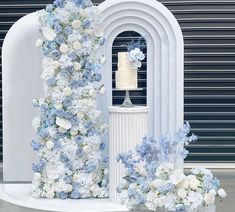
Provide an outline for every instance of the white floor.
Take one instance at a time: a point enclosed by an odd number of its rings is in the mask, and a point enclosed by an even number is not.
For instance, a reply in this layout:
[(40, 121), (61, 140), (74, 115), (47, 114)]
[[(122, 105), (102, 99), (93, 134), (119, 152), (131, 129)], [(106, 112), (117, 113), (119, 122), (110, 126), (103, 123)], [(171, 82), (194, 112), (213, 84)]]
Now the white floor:
[(64, 200), (54, 199), (50, 200), (46, 199), (36, 199), (30, 196), (31, 184), (0, 184), (0, 199), (13, 204), (34, 209), (47, 210), (47, 211), (66, 212), (97, 212), (120, 211), (127, 211), (126, 207), (119, 205), (114, 204), (108, 199), (92, 199), (74, 200), (70, 199)]

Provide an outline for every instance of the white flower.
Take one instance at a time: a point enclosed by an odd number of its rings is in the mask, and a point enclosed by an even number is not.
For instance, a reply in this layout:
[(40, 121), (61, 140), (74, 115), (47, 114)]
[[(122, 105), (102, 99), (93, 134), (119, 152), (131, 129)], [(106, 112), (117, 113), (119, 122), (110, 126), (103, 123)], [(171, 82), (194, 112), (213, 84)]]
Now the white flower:
[(96, 90), (94, 89), (90, 89), (89, 94), (89, 95), (91, 98), (95, 98), (96, 96)]
[(37, 47), (41, 47), (43, 45), (43, 41), (41, 39), (37, 39), (35, 43), (36, 48)]
[(44, 68), (43, 69), (43, 73), (42, 71), (41, 77), (42, 79), (47, 80), (49, 79), (54, 75), (55, 71), (53, 67), (49, 66)]
[(195, 178), (191, 178), (193, 179), (190, 179), (189, 185), (190, 183), (190, 188), (194, 190), (197, 190), (199, 185), (200, 185), (200, 181)]
[(73, 93), (71, 88), (69, 87), (65, 87), (63, 90), (63, 95), (65, 96), (69, 96)]
[(100, 60), (100, 62), (101, 64), (105, 64), (107, 62), (107, 58), (103, 56)]
[(82, 16), (80, 17), (84, 19), (87, 18), (87, 13), (85, 9), (81, 9), (79, 15)]
[(185, 179), (178, 184), (177, 183), (177, 188), (187, 189), (189, 186), (189, 181), (186, 177)]
[(83, 147), (83, 151), (86, 153), (89, 153), (91, 151), (91, 147), (87, 145)]
[(131, 183), (129, 186), (130, 189), (137, 189), (137, 183)]
[(208, 205), (214, 204), (215, 200), (215, 196), (213, 194), (207, 193), (204, 195), (204, 200), (207, 206)]
[(65, 119), (66, 118), (56, 117), (56, 124), (66, 130), (69, 130), (72, 126), (69, 120)]
[(54, 143), (50, 140), (48, 140), (46, 144), (46, 145), (49, 150), (53, 149), (54, 145)]
[(165, 182), (163, 180), (159, 179), (156, 179), (150, 183), (151, 187), (152, 185), (154, 189), (155, 187), (155, 189), (162, 186), (162, 184), (163, 186)]
[(184, 189), (178, 189), (177, 194), (181, 199), (184, 199), (187, 195), (187, 191)]
[(45, 197), (48, 199), (53, 199), (54, 197), (54, 191), (51, 189), (49, 190), (45, 193)]
[(61, 44), (60, 49), (61, 53), (66, 54), (69, 50), (69, 49), (68, 45), (64, 44)]
[(63, 108), (63, 104), (61, 103), (56, 103), (55, 102), (54, 107), (58, 110)]
[(46, 40), (51, 41), (55, 39), (56, 35), (55, 31), (51, 28), (49, 27), (42, 27), (42, 33)]
[(73, 186), (71, 184), (67, 184), (66, 192), (67, 190), (67, 192), (71, 192), (73, 190)]
[(60, 174), (59, 168), (58, 167), (50, 166), (51, 165), (47, 166), (46, 171), (46, 173), (48, 178), (54, 180), (59, 178)]
[(71, 135), (74, 136), (78, 135), (78, 131), (75, 129), (71, 129), (70, 132)]
[(32, 122), (32, 125), (35, 130), (39, 128), (41, 123), (40, 117), (39, 116), (35, 118), (34, 118)]
[(84, 113), (80, 111), (77, 113), (77, 117), (81, 119), (84, 119)]
[(78, 174), (74, 174), (72, 180), (73, 178), (73, 182), (78, 182), (79, 178)]
[(226, 198), (227, 196), (227, 194), (223, 188), (220, 188), (217, 192), (220, 197), (222, 198)]
[(80, 28), (81, 24), (81, 21), (79, 20), (75, 20), (72, 22), (72, 26), (75, 30), (76, 29)]
[(175, 185), (179, 184), (183, 179), (184, 181), (185, 176), (182, 170), (178, 169), (174, 170), (172, 174), (169, 179), (171, 180), (169, 181)]
[(73, 65), (75, 70), (77, 71), (81, 70), (81, 64), (77, 62), (74, 62)]
[(81, 49), (82, 46), (80, 42), (78, 41), (77, 41), (73, 43), (73, 47), (76, 51), (76, 49)]
[(34, 173), (34, 180), (39, 181), (37, 180), (41, 179), (41, 174), (39, 173)]

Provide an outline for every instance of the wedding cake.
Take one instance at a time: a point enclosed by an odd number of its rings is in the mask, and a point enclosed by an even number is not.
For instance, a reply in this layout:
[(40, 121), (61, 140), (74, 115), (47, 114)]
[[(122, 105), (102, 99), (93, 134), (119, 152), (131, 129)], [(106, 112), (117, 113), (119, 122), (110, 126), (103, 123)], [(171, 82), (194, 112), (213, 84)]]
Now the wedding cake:
[(138, 87), (137, 82), (137, 67), (133, 66), (133, 62), (129, 60), (128, 56), (128, 52), (119, 52), (118, 55), (118, 69), (115, 76), (116, 78), (116, 88), (119, 89), (127, 89), (125, 90), (131, 89), (135, 89)]

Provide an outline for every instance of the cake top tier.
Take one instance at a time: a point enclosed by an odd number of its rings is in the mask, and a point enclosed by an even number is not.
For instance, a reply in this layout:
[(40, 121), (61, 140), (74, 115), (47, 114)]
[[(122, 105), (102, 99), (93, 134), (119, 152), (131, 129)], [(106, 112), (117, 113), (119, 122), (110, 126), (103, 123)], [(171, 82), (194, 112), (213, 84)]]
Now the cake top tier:
[(118, 68), (128, 68), (126, 69), (131, 68), (131, 69), (135, 68), (133, 66), (133, 62), (129, 60), (128, 56), (128, 52), (118, 52)]

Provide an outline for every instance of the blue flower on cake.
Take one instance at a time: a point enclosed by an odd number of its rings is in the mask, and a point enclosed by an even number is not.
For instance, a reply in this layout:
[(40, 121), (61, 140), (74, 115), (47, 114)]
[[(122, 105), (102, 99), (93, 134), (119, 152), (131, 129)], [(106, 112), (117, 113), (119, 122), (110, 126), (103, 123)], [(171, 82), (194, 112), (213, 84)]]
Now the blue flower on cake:
[(135, 151), (130, 151), (126, 153), (118, 155), (117, 160), (122, 162), (126, 170), (126, 174), (123, 178), (123, 182), (118, 186), (117, 191), (120, 195), (120, 199), (121, 203), (126, 205), (131, 209), (157, 211), (161, 209), (165, 209), (171, 211), (181, 212), (192, 211), (202, 206), (214, 208), (215, 196), (219, 196), (221, 199), (226, 197), (226, 193), (220, 186), (219, 181), (209, 170), (201, 168), (196, 168), (191, 170), (191, 174), (185, 175), (182, 168), (178, 168), (174, 158), (181, 157), (182, 160), (186, 156), (181, 154), (185, 149), (183, 145), (187, 145), (192, 142), (196, 141), (197, 137), (193, 134), (189, 135), (190, 131), (190, 127), (189, 123), (185, 123), (183, 127), (176, 132), (174, 136), (161, 136), (158, 141), (148, 137), (144, 137), (141, 143), (135, 147)]

